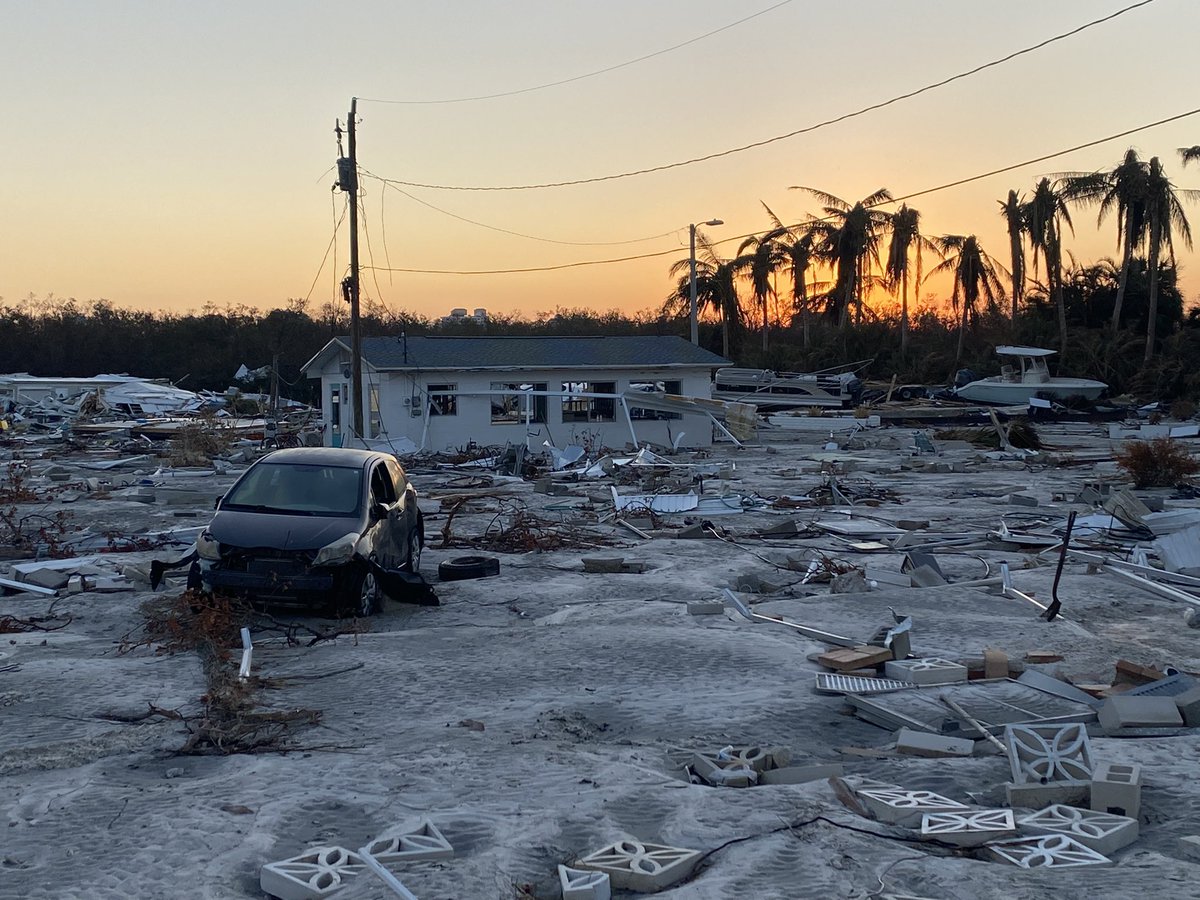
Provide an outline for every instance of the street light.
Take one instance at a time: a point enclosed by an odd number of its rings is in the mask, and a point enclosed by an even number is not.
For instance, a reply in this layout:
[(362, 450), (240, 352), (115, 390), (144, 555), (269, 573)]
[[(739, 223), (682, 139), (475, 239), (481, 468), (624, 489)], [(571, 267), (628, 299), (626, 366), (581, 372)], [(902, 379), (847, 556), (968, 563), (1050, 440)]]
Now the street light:
[[(690, 247), (690, 264), (689, 287), (690, 302), (689, 306), (690, 314), (690, 340), (694, 345), (698, 345), (698, 324), (696, 270), (696, 234), (697, 224), (693, 223), (689, 225)], [(722, 220), (714, 218), (700, 224), (712, 227), (724, 224)]]

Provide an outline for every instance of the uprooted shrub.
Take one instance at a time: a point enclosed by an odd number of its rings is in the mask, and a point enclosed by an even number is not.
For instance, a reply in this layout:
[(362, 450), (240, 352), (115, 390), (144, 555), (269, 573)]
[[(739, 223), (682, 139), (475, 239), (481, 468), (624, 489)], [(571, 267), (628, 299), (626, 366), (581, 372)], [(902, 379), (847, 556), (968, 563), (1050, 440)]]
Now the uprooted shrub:
[(1136, 488), (1163, 487), (1172, 487), (1185, 482), (1200, 469), (1200, 463), (1192, 458), (1188, 450), (1183, 444), (1168, 437), (1164, 437), (1145, 441), (1130, 441), (1116, 456), (1117, 464), (1133, 481)]

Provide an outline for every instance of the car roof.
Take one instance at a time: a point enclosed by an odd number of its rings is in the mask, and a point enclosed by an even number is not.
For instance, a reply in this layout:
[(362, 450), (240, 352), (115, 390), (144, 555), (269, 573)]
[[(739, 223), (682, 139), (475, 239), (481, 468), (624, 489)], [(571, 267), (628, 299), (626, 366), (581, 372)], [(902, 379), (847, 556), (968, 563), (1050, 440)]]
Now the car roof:
[(270, 462), (274, 464), (307, 465), (318, 465), (357, 468), (365, 467), (373, 462), (394, 458), (382, 452), (343, 448), (319, 447), (282, 449), (272, 452), (261, 458), (258, 462)]

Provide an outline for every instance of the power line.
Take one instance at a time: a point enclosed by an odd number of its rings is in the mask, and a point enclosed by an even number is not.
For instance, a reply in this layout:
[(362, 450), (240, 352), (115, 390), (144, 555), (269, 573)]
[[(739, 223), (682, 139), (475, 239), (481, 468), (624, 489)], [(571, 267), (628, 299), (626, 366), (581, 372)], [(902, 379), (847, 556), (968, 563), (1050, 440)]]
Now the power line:
[(329, 257), (330, 252), (335, 248), (336, 241), (339, 228), (346, 215), (346, 207), (344, 206), (341, 218), (335, 218), (333, 234), (322, 259), (321, 263), (305, 298), (305, 304), (308, 303)]
[(385, 188), (390, 188), (411, 200), (430, 209), (454, 219), (489, 230), (526, 239), (553, 244), (571, 246), (614, 246), (641, 243), (666, 237), (679, 231), (678, 227), (667, 232), (641, 238), (617, 241), (599, 242), (580, 242), (559, 240), (527, 234), (480, 222), (451, 212), (428, 202), (414, 195), (360, 167), (360, 173), (367, 177), (380, 181)]
[(769, 145), (852, 119), (928, 92), (974, 75), (1073, 36), (1156, 1), (1140, 0), (1135, 3), (1002, 57), (894, 97), (790, 132), (730, 149), (671, 163), (608, 175), (548, 183), (495, 186), (444, 185), (380, 178), (390, 184), (434, 190), (459, 191), (521, 191), (575, 186), (609, 181), (660, 172), (713, 160)]
[(418, 100), (412, 99), (382, 99), (360, 98), (361, 102), (366, 102), (401, 105), (421, 105), (462, 103), (494, 99), (534, 92), (572, 83), (621, 69), (674, 51), (693, 44), (773, 11), (793, 1), (782, 0), (769, 7), (708, 32), (682, 42), (618, 64), (612, 65), (580, 75), (529, 87), (491, 94), (455, 98)]
[[(1200, 107), (1173, 116), (1054, 152), (925, 189), (913, 192), (873, 205), (878, 206), (888, 205), (931, 194), (1039, 163), (1126, 137), (1156, 127), (1200, 114)], [(665, 256), (677, 252), (678, 247), (666, 250), (631, 256), (574, 262), (555, 265), (508, 269), (486, 270), (441, 270), (406, 268), (387, 269), (391, 271), (412, 274), (453, 275), (487, 275), (514, 274), (553, 271), (573, 268), (620, 263)], [(742, 240), (760, 233), (752, 232), (745, 234), (710, 242), (716, 245)], [(792, 228), (806, 223), (795, 223)]]

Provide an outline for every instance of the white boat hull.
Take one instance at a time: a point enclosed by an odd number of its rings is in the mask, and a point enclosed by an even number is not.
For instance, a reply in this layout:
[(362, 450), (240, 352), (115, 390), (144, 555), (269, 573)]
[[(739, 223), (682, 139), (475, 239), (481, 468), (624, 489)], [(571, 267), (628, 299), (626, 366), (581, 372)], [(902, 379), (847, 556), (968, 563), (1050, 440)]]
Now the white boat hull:
[(1053, 378), (1045, 382), (1016, 382), (1003, 380), (1002, 376), (977, 380), (954, 390), (956, 397), (972, 402), (1007, 405), (1027, 405), (1030, 398), (1039, 397), (1063, 401), (1075, 398), (1094, 400), (1100, 397), (1107, 388), (1106, 384), (1095, 380), (1074, 378)]

